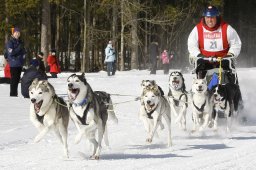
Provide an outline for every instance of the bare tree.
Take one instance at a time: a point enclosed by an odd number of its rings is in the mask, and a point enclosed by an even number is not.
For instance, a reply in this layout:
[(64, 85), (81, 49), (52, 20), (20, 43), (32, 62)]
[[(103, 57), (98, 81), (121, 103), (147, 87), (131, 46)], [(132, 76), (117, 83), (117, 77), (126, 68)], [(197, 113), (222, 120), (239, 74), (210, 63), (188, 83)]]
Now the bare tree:
[(49, 40), (50, 36), (49, 38), (50, 32), (50, 5), (48, 0), (43, 0), (42, 3), (42, 15), (41, 32), (41, 50), (46, 56), (49, 53), (50, 39)]

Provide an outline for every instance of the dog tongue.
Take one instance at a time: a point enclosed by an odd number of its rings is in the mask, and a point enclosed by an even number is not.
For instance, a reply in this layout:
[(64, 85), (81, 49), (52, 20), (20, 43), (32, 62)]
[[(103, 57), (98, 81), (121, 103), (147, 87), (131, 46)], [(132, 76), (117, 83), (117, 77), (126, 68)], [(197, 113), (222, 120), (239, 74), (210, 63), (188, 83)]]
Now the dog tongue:
[(75, 93), (70, 93), (70, 97), (73, 101), (75, 99), (76, 95)]
[(175, 88), (178, 88), (179, 82), (175, 81), (173, 81), (172, 84)]
[(38, 113), (40, 111), (40, 107), (39, 104), (35, 104), (34, 107), (36, 113)]

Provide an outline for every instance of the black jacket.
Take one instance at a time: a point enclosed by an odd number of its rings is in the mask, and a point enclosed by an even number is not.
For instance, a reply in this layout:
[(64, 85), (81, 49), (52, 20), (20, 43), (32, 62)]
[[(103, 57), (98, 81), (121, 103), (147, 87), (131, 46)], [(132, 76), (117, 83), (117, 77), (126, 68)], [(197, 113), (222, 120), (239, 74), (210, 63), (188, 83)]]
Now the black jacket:
[(34, 79), (37, 78), (40, 80), (47, 80), (47, 75), (43, 72), (39, 70), (33, 66), (30, 66), (25, 72), (23, 75), (22, 79), (21, 80), (21, 92), (24, 97), (25, 98), (29, 98), (29, 87)]

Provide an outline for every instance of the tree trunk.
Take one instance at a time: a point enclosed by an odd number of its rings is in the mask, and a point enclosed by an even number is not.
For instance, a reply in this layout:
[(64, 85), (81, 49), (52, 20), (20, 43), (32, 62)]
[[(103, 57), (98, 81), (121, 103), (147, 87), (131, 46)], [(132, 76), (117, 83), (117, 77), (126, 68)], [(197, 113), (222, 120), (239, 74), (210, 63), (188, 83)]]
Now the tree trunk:
[(123, 71), (124, 71), (124, 26), (125, 28), (124, 21), (124, 0), (121, 0), (121, 40), (120, 47), (121, 45), (120, 50), (120, 70)]
[(137, 14), (135, 14), (137, 13), (133, 14), (133, 18), (132, 19), (134, 20), (132, 24), (131, 25), (131, 30), (132, 46), (131, 62), (131, 69), (138, 69), (138, 42), (137, 27), (138, 22), (137, 19)]
[(86, 50), (87, 41), (86, 36), (87, 38), (87, 18), (86, 20), (87, 14), (86, 16), (87, 9), (86, 11), (87, 5), (86, 0), (84, 0), (84, 14), (83, 18), (84, 22), (83, 37), (84, 41), (83, 48), (83, 57), (82, 55), (83, 59), (82, 57), (81, 71), (84, 72), (86, 71), (86, 56), (87, 54), (86, 55), (87, 48)]
[(49, 45), (50, 39), (47, 38), (49, 38), (49, 34), (50, 30), (49, 31), (50, 21), (50, 5), (48, 0), (43, 0), (42, 3), (42, 16), (41, 33), (41, 51), (45, 54), (47, 55), (49, 52)]

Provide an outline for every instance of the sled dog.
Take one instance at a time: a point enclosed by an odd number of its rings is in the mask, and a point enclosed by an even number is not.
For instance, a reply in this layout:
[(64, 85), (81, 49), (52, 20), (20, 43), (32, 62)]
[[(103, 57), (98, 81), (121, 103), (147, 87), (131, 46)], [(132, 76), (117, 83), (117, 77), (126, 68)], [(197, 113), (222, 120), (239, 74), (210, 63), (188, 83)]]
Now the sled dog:
[(64, 153), (67, 158), (68, 156), (67, 134), (67, 130), (69, 121), (69, 115), (66, 103), (60, 98), (56, 95), (53, 86), (46, 80), (41, 80), (35, 79), (32, 83), (29, 88), (29, 94), (31, 103), (30, 104), (30, 119), (34, 125), (39, 131), (39, 133), (34, 139), (35, 142), (39, 142), (47, 133), (51, 129), (53, 129), (60, 140), (64, 147)]
[[(149, 90), (155, 88), (153, 89), (158, 89), (158, 92), (162, 95), (160, 96), (164, 96), (164, 93), (161, 87), (157, 85), (158, 84), (154, 81), (156, 80), (142, 80), (141, 85), (142, 91), (140, 99), (141, 99), (140, 102), (141, 100), (141, 105), (144, 105), (143, 96), (144, 89), (145, 90)], [(164, 125), (163, 125), (162, 121), (159, 121), (159, 125), (162, 130), (164, 129)], [(158, 136), (157, 132), (156, 135), (157, 136)]]
[(180, 127), (184, 130), (186, 130), (186, 115), (188, 104), (188, 95), (186, 90), (185, 81), (183, 76), (181, 72), (175, 71), (171, 73), (169, 77), (169, 84), (168, 101), (169, 101), (172, 112), (176, 119), (175, 118), (175, 123), (178, 123)]
[(213, 126), (214, 130), (217, 130), (217, 126), (218, 114), (219, 112), (223, 112), (224, 113), (224, 117), (226, 117), (227, 121), (226, 128), (227, 132), (230, 132), (231, 125), (232, 123), (232, 119), (236, 117), (238, 114), (238, 110), (239, 104), (241, 97), (241, 93), (239, 89), (239, 85), (235, 84), (228, 83), (223, 85), (220, 84), (215, 87), (212, 92), (213, 92), (213, 104), (214, 102), (213, 119), (214, 123)]
[(143, 92), (143, 90), (146, 89), (151, 89), (157, 87), (158, 88), (161, 95), (164, 95), (164, 93), (161, 87), (156, 84), (155, 80), (142, 80), (141, 84), (142, 90), (142, 94)]
[[(69, 108), (70, 116), (78, 130), (78, 133), (75, 138), (75, 143), (79, 143), (82, 137), (85, 136), (89, 141), (89, 142), (93, 144), (93, 152), (90, 158), (93, 159), (99, 159), (100, 154), (102, 146), (101, 145), (103, 137), (107, 146), (109, 144), (108, 139), (106, 125), (108, 118), (109, 118), (117, 122), (117, 118), (113, 109), (112, 101), (109, 94), (104, 92), (94, 92), (89, 84), (86, 79), (84, 73), (80, 75), (73, 74), (67, 78), (67, 84), (68, 92), (67, 90), (69, 101)], [(98, 131), (98, 140), (95, 139), (96, 131)]]
[(142, 99), (144, 104), (140, 106), (140, 111), (139, 116), (140, 118), (143, 122), (146, 130), (148, 134), (148, 136), (146, 140), (148, 143), (151, 143), (156, 132), (157, 128), (162, 122), (161, 123), (162, 119), (163, 116), (166, 121), (166, 122), (168, 129), (168, 146), (172, 146), (171, 133), (171, 117), (170, 106), (167, 100), (164, 96), (163, 97), (156, 86), (155, 88), (149, 89), (145, 89), (143, 92)]
[(193, 127), (192, 132), (193, 132), (199, 129), (199, 131), (203, 131), (208, 125), (210, 125), (211, 118), (213, 106), (211, 99), (207, 90), (207, 83), (206, 79), (198, 79), (194, 78), (192, 84), (192, 111)]

